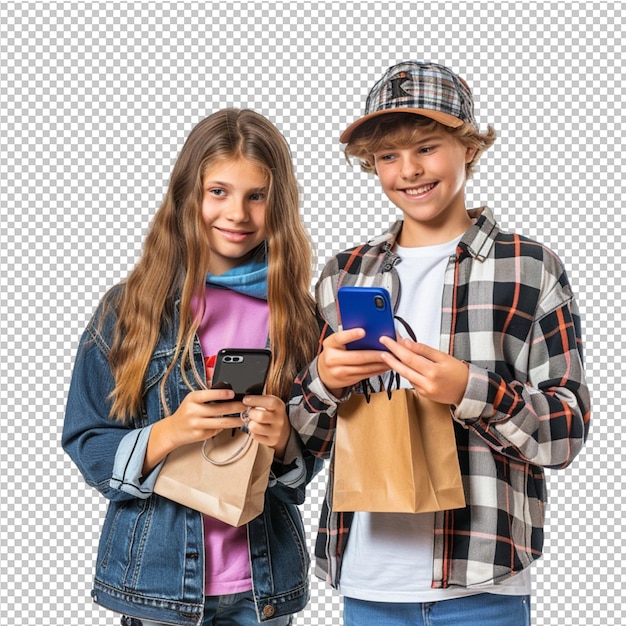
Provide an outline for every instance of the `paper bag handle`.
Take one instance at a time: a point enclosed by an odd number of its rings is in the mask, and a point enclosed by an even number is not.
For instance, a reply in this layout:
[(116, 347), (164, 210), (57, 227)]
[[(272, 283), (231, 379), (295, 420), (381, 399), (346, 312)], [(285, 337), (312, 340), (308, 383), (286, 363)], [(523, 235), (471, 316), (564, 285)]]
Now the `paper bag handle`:
[(245, 441), (235, 452), (225, 459), (221, 460), (217, 460), (210, 457), (206, 449), (207, 444), (212, 440), (205, 440), (202, 446), (202, 454), (205, 460), (214, 465), (219, 466), (223, 466), (231, 463), (239, 459), (246, 453), (252, 442), (252, 438), (247, 434)]

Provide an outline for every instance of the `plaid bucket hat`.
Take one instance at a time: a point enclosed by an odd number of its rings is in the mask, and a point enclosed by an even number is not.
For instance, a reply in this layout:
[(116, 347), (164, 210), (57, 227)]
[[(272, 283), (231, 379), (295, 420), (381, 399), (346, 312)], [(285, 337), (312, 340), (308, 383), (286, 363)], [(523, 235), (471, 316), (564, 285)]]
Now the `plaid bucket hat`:
[(450, 127), (459, 127), (466, 121), (477, 128), (473, 110), (473, 98), (469, 87), (466, 82), (445, 66), (431, 63), (407, 61), (390, 67), (370, 91), (366, 103), (364, 116), (352, 123), (342, 134), (339, 141), (347, 143), (356, 129), (368, 120), (381, 115), (392, 113), (412, 113), (424, 116)]

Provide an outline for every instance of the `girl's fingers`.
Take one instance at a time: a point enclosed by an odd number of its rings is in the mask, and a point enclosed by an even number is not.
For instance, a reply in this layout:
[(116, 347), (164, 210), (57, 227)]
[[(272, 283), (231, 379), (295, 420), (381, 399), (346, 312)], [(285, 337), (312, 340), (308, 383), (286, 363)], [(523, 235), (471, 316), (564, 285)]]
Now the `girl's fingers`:
[(203, 421), (203, 425), (206, 430), (222, 430), (242, 427), (242, 420), (240, 414), (235, 415), (237, 416), (227, 417), (220, 417), (210, 418)]
[(243, 404), (248, 407), (259, 407), (268, 411), (285, 411), (285, 403), (278, 397), (271, 395), (257, 395), (255, 396), (245, 396), (242, 401)]
[(201, 404), (210, 403), (219, 401), (223, 402), (234, 399), (234, 391), (230, 389), (204, 389), (190, 392), (183, 401), (194, 402)]
[(202, 417), (218, 418), (224, 416), (230, 416), (234, 414), (238, 414), (246, 408), (242, 402), (236, 401), (218, 402), (210, 401), (207, 403), (203, 403), (201, 407), (201, 413)]

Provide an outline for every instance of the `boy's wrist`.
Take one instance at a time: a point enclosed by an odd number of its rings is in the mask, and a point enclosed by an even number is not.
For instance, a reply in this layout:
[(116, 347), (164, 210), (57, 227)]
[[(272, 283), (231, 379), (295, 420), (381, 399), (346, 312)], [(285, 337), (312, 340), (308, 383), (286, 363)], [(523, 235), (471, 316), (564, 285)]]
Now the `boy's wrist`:
[(482, 418), (487, 410), (487, 403), (484, 401), (487, 396), (489, 382), (484, 379), (485, 370), (464, 360), (468, 369), (468, 377), (466, 386), (461, 399), (454, 407), (454, 417), (469, 424), (473, 423)]
[(460, 375), (458, 387), (457, 396), (455, 401), (450, 404), (457, 406), (461, 404), (465, 396), (469, 381), (470, 373), (469, 375), (470, 367), (470, 363), (464, 360), (460, 360), (459, 363), (463, 366), (459, 370)]

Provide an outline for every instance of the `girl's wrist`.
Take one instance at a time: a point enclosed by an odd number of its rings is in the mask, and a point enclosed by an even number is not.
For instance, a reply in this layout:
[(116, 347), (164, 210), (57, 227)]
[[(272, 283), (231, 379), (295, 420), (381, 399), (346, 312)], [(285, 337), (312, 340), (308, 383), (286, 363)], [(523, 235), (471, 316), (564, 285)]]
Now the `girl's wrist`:
[(277, 443), (274, 447), (275, 457), (276, 460), (283, 460), (286, 450), (291, 434), (291, 425), (287, 422), (286, 428), (281, 432), (281, 435)]
[(170, 434), (169, 427), (171, 420), (167, 417), (153, 424), (150, 434), (146, 450), (142, 474), (144, 477), (165, 458), (176, 446), (173, 442)]

